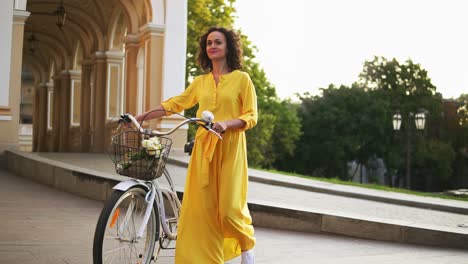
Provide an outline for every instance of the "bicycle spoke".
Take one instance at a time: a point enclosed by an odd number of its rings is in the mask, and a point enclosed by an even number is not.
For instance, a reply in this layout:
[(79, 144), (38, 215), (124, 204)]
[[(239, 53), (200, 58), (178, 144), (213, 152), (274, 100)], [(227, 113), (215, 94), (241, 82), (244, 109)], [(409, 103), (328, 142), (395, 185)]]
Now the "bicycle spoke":
[(114, 253), (114, 252), (122, 249), (128, 246), (126, 245), (115, 249), (104, 252), (102, 253), (106, 255), (107, 254)]

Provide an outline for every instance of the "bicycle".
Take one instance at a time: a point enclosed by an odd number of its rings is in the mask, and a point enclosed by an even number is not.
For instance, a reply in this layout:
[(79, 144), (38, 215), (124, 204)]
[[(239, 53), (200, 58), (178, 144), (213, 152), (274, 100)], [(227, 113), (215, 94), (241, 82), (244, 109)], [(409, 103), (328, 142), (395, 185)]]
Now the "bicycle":
[[(93, 245), (93, 260), (94, 264), (115, 263), (130, 263), (147, 264), (157, 260), (161, 249), (172, 249), (169, 244), (177, 238), (177, 227), (181, 205), (172, 180), (165, 166), (170, 151), (172, 140), (166, 137), (187, 123), (196, 123), (222, 139), (221, 135), (210, 128), (214, 117), (212, 113), (204, 111), (201, 118), (187, 118), (167, 132), (163, 132), (143, 128), (131, 114), (122, 115), (119, 121), (128, 124), (133, 124), (137, 129), (121, 132), (113, 136), (112, 143), (108, 152), (114, 164), (117, 173), (131, 178), (114, 186), (112, 195), (103, 207), (96, 226)], [(163, 187), (158, 181), (163, 174), (170, 188)], [(160, 245), (155, 253), (156, 242)]]

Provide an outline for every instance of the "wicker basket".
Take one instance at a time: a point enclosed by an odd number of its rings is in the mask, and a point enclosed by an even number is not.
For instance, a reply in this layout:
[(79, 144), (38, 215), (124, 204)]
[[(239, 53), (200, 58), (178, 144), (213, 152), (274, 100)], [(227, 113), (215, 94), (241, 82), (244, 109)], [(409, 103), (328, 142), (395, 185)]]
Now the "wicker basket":
[(112, 138), (111, 144), (108, 150), (108, 154), (115, 165), (116, 172), (121, 175), (127, 176), (132, 178), (149, 181), (157, 178), (161, 176), (165, 167), (172, 143), (171, 139), (164, 137), (158, 137), (159, 141), (158, 149), (148, 150), (142, 146), (142, 142), (144, 139), (148, 139), (148, 136), (138, 132), (132, 131), (125, 131), (119, 133)]

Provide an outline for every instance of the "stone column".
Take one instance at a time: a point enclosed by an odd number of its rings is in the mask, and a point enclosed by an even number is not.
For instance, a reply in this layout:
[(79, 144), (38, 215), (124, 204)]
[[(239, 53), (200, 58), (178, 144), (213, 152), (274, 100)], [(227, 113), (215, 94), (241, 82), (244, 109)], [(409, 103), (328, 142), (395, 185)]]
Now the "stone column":
[(106, 55), (102, 52), (96, 52), (95, 70), (94, 97), (94, 106), (92, 106), (94, 109), (94, 122), (93, 129), (94, 127), (93, 136), (93, 152), (104, 152), (106, 144), (105, 143), (105, 131), (106, 109), (106, 88), (107, 74)]
[[(162, 92), (163, 88), (163, 76), (164, 54), (164, 31), (165, 29), (163, 25), (158, 25), (148, 24), (141, 28), (141, 40), (146, 52), (145, 63), (145, 96), (143, 100), (144, 106), (143, 111), (149, 110), (159, 105), (163, 102)], [(151, 122), (150, 126), (159, 127), (160, 120), (156, 120)]]
[(70, 105), (70, 73), (66, 70), (60, 74), (60, 80), (61, 84), (60, 91), (61, 89), (60, 98), (60, 108), (59, 121), (60, 119), (59, 128), (59, 152), (65, 152), (70, 151), (68, 146), (69, 144), (70, 122), (70, 110), (71, 112)]
[(70, 77), (69, 112), (69, 122), (68, 145), (68, 150), (72, 152), (81, 152), (81, 116), (83, 112), (81, 108), (82, 99), (81, 101), (82, 93), (82, 73), (81, 69), (77, 70), (69, 70)]
[(138, 94), (138, 84), (137, 61), (137, 57), (140, 46), (138, 39), (133, 37), (128, 37), (125, 41), (125, 54), (126, 58), (125, 63), (125, 71), (126, 80), (125, 91), (126, 95), (125, 102), (125, 107), (124, 112), (128, 113), (137, 114), (137, 110)]
[(47, 128), (48, 100), (48, 87), (46, 83), (40, 83), (36, 89), (36, 98), (37, 98), (35, 107), (34, 132), (35, 137), (34, 138), (34, 143), (35, 151), (42, 152), (47, 150)]
[(53, 151), (53, 132), (52, 130), (54, 118), (54, 87), (54, 83), (52, 79), (46, 84), (47, 86), (47, 107), (46, 128), (46, 142), (45, 140), (46, 151), (50, 151), (49, 152)]
[(93, 68), (92, 62), (88, 61), (82, 61), (82, 83), (81, 106), (80, 126), (81, 142), (81, 151), (86, 152), (90, 151), (90, 126), (91, 118), (90, 120), (91, 110), (91, 82), (92, 66)]
[(59, 75), (55, 75), (53, 78), (53, 103), (52, 108), (51, 106), (53, 112), (52, 115), (52, 129), (51, 133), (53, 142), (51, 151), (55, 152), (59, 151), (60, 120), (61, 100), (61, 79)]
[(32, 152), (36, 152), (38, 148), (38, 135), (39, 121), (39, 115), (40, 87), (41, 84), (36, 84), (34, 87), (35, 92), (34, 93), (34, 97), (33, 122), (32, 127), (33, 131), (32, 140)]

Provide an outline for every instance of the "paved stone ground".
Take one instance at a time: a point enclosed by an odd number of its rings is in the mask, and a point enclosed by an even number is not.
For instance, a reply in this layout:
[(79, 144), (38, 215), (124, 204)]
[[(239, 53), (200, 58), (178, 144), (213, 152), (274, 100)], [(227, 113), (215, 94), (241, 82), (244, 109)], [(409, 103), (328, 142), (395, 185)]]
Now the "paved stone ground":
[[(103, 203), (65, 193), (21, 178), (0, 169), (0, 263), (63, 264), (83, 264), (92, 263), (91, 253), (94, 228)], [(258, 243), (256, 249), (257, 263), (301, 264), (306, 263), (370, 263), (388, 264), (397, 263), (426, 264), (430, 263), (439, 264), (447, 263), (468, 264), (468, 252), (460, 250), (445, 249), (374, 241), (327, 235), (289, 232), (269, 229), (257, 228), (256, 233)], [(173, 263), (173, 251), (167, 250), (158, 263)], [(240, 260), (236, 259), (229, 262), (231, 264), (239, 264)]]

